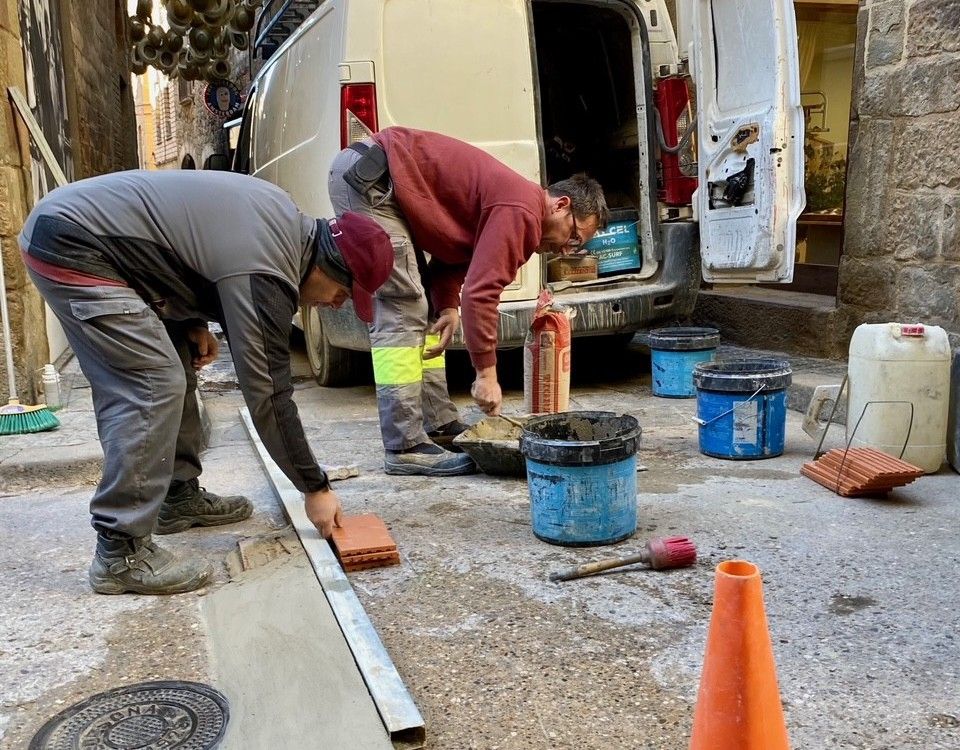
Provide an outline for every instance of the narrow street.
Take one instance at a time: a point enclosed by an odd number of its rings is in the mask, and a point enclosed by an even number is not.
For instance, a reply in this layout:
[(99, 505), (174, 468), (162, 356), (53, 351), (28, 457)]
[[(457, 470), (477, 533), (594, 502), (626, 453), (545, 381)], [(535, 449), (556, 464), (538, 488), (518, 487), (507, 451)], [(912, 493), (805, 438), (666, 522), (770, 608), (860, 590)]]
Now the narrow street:
[[(760, 567), (788, 730), (794, 748), (953, 749), (960, 743), (960, 614), (955, 607), (958, 527), (957, 476), (947, 468), (879, 499), (843, 499), (798, 474), (815, 446), (799, 428), (801, 415), (789, 411), (786, 451), (780, 458), (737, 463), (704, 457), (696, 449), (695, 401), (651, 397), (648, 354), (635, 346), (614, 363), (575, 356), (573, 408), (615, 410), (637, 416), (643, 429), (638, 480), (639, 528), (635, 537), (613, 548), (567, 548), (546, 544), (532, 537), (526, 483), (481, 475), (436, 480), (384, 476), (372, 386), (327, 390), (314, 385), (299, 353), (297, 397), (315, 451), (324, 464), (358, 463), (361, 475), (336, 485), (348, 513), (375, 512), (385, 520), (401, 551), (401, 566), (352, 573), (349, 578), (425, 719), (429, 749), (525, 750), (529, 748), (654, 749), (684, 747), (688, 742), (713, 594), (713, 569), (724, 559), (747, 559)], [(301, 613), (289, 580), (308, 568), (301, 552), (264, 555), (264, 567), (242, 573), (231, 560), (241, 539), (273, 539), (286, 523), (236, 414), (242, 400), (223, 359), (204, 382), (204, 399), (213, 427), (202, 481), (217, 492), (245, 492), (258, 509), (248, 522), (218, 530), (195, 530), (161, 539), (175, 551), (202, 554), (217, 565), (217, 581), (200, 593), (163, 598), (94, 596), (85, 582), (93, 541), (85, 506), (92, 486), (66, 476), (22, 476), (0, 501), (0, 560), (9, 592), (0, 606), (0, 747), (21, 749), (47, 718), (89, 694), (142, 680), (185, 679), (207, 682), (230, 695), (217, 668), (216, 646), (237, 627), (210, 621), (210, 601), (252, 575), (289, 593), (274, 606)], [(693, 568), (663, 572), (631, 568), (560, 584), (548, 582), (549, 573), (577, 563), (637, 550), (648, 536), (687, 535), (698, 545), (699, 559)], [(302, 732), (314, 722), (336, 722), (329, 704), (312, 702), (310, 676), (300, 674), (290, 694), (306, 696), (305, 707), (271, 703), (271, 722)], [(508, 378), (505, 413), (519, 412), (523, 393)], [(454, 397), (472, 419), (466, 381), (456, 375)], [(225, 748), (269, 747), (232, 734)], [(354, 750), (377, 746), (354, 739)]]

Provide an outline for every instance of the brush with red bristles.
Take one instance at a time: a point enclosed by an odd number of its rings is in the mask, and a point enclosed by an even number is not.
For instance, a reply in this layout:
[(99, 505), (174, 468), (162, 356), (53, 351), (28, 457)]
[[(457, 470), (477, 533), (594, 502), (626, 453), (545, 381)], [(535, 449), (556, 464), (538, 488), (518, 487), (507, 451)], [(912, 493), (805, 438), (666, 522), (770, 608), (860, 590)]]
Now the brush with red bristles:
[(610, 558), (580, 565), (569, 569), (551, 574), (549, 578), (554, 582), (570, 580), (594, 574), (599, 572), (637, 563), (647, 563), (653, 571), (692, 566), (696, 561), (696, 548), (693, 542), (686, 537), (676, 536), (664, 538), (654, 537), (647, 541), (644, 551), (636, 554), (617, 558)]

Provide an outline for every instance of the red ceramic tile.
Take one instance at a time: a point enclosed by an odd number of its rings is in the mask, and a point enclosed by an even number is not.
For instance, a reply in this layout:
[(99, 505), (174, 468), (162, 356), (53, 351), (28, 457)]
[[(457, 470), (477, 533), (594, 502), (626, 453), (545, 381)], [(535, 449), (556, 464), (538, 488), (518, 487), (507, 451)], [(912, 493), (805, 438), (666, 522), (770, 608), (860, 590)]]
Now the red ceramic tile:
[(922, 470), (913, 465), (877, 450), (866, 448), (855, 448), (847, 451), (835, 449), (829, 451), (818, 459), (803, 465), (800, 473), (843, 496), (855, 496), (885, 494), (895, 487), (910, 483), (923, 474)]
[(343, 564), (359, 556), (364, 558), (365, 563), (375, 560), (373, 556), (378, 555), (382, 558), (397, 554), (397, 547), (383, 521), (373, 513), (356, 516), (346, 516), (341, 519), (342, 527), (334, 528), (331, 543), (336, 554)]

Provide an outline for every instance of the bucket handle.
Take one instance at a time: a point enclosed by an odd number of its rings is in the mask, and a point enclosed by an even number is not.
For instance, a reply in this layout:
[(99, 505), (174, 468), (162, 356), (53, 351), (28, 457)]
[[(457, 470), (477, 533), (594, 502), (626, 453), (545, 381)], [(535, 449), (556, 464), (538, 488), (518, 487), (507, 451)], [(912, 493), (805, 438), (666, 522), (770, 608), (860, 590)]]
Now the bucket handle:
[[(734, 412), (736, 408), (736, 406), (708, 420), (703, 420), (698, 417), (691, 417), (701, 427), (709, 425), (718, 420)], [(745, 402), (737, 402), (740, 404), (749, 402), (753, 399), (762, 391), (766, 388), (766, 384), (764, 382)]]
[(842, 473), (849, 451), (858, 428), (867, 411), (868, 407), (878, 404), (907, 404), (910, 408), (910, 417), (903, 447), (901, 450), (898, 458), (902, 460), (907, 448), (912, 431), (914, 419), (914, 405), (912, 401), (900, 400), (879, 400), (866, 402), (850, 436), (846, 444), (840, 466), (837, 475), (837, 484), (835, 490), (836, 494), (840, 494), (840, 488), (842, 477)]

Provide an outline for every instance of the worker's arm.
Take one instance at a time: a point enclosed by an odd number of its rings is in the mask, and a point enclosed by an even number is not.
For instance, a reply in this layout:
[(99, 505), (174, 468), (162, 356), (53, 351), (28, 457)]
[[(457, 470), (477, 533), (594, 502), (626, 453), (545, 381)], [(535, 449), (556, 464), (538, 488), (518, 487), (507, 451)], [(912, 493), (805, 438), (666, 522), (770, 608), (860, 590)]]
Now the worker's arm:
[(471, 395), (482, 411), (489, 415), (499, 415), (502, 403), (502, 390), (497, 378), (496, 365), (490, 367), (477, 370), (475, 379), (471, 387)]
[(459, 327), (460, 321), (459, 311), (455, 308), (447, 308), (440, 311), (435, 322), (431, 325), (429, 332), (438, 336), (437, 344), (424, 348), (423, 359), (431, 359), (440, 355), (447, 349)]
[(541, 227), (540, 217), (522, 206), (495, 206), (484, 214), (478, 234), (478, 238), (461, 293), (461, 310), (464, 339), (477, 375), (470, 391), (478, 405), (486, 414), (498, 414), (503, 399), (496, 372), (496, 354), (498, 323), (498, 304), (504, 288), (513, 281), (519, 269), (533, 253), (540, 241)]
[(448, 264), (432, 257), (428, 265), (429, 289), (430, 298), (434, 310), (441, 311), (450, 309), (457, 310), (460, 305), (460, 291), (469, 269), (469, 264)]
[(263, 274), (254, 274), (226, 278), (217, 283), (223, 315), (223, 323), (240, 385), (253, 422), (266, 449), (281, 470), (305, 496), (307, 515), (325, 538), (331, 534), (334, 524), (339, 525), (340, 502), (330, 487), (327, 477), (315, 459), (306, 438), (293, 396), (290, 366), (289, 339), (292, 319), (298, 303), (297, 293), (283, 279)]
[(191, 363), (194, 370), (198, 370), (216, 360), (219, 354), (219, 342), (205, 324), (190, 325), (186, 333), (188, 341), (192, 344), (191, 349), (192, 358)]

